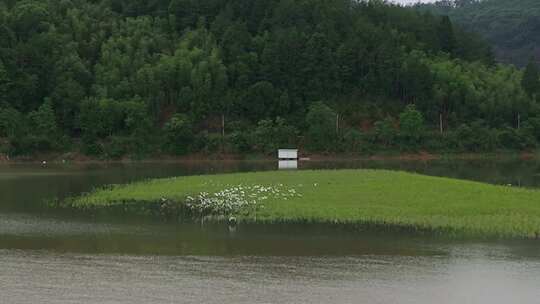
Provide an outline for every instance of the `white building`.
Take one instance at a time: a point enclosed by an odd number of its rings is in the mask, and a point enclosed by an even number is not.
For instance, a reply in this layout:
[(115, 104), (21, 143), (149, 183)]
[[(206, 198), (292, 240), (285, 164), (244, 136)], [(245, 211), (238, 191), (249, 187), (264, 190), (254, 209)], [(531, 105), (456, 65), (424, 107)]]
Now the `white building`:
[(278, 158), (281, 160), (298, 160), (298, 149), (279, 149), (278, 152)]

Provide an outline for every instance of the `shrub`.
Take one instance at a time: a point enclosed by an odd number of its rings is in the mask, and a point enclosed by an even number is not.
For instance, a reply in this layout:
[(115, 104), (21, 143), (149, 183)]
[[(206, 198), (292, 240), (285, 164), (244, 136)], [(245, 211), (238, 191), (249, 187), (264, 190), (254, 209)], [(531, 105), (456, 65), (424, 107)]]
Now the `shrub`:
[(405, 111), (400, 114), (400, 130), (401, 134), (413, 138), (420, 138), (424, 127), (424, 119), (422, 113), (419, 112), (414, 105), (411, 104), (406, 107)]
[(218, 152), (222, 149), (223, 145), (223, 138), (222, 134), (218, 133), (206, 133), (207, 144), (206, 145), (206, 151), (209, 153), (213, 153)]
[(381, 121), (377, 121), (375, 124), (375, 132), (376, 140), (381, 144), (386, 147), (390, 146), (394, 141), (396, 137), (397, 133), (392, 118), (389, 117)]
[(31, 132), (29, 132), (27, 140), (31, 151), (46, 151), (56, 149), (59, 147), (59, 135), (60, 133), (57, 124), (55, 114), (53, 110), (51, 100), (46, 100), (37, 110), (28, 114), (28, 118), (32, 128)]
[(96, 137), (90, 134), (84, 134), (82, 138), (81, 152), (87, 155), (92, 156), (98, 156), (103, 155), (104, 151), (103, 146), (101, 145)]
[(439, 132), (425, 132), (423, 136), (423, 142), (422, 147), (429, 151), (447, 151), (452, 149), (448, 138), (448, 134), (442, 134)]
[(498, 132), (498, 138), (501, 148), (510, 149), (518, 149), (518, 150), (535, 147), (536, 145), (536, 141), (533, 135), (528, 129), (515, 129), (507, 126)]
[(490, 151), (496, 148), (498, 144), (498, 140), (496, 131), (484, 125), (483, 121), (476, 121), (470, 125), (464, 124), (460, 125), (454, 132), (449, 132), (448, 138), (450, 142), (448, 146), (459, 151), (477, 152)]
[(255, 150), (266, 153), (273, 153), (280, 148), (287, 148), (293, 145), (293, 144), (298, 132), (293, 126), (288, 125), (284, 119), (279, 117), (274, 120), (269, 119), (260, 121), (257, 126), (251, 137), (255, 148)]
[(418, 111), (414, 105), (408, 105), (405, 110), (405, 111), (400, 114), (400, 141), (405, 149), (415, 149), (420, 145), (423, 134), (424, 124), (424, 119), (422, 114)]
[(522, 129), (524, 129), (529, 135), (534, 137), (537, 142), (540, 141), (540, 118), (536, 117), (529, 119), (523, 123)]
[(128, 137), (116, 136), (112, 136), (107, 143), (102, 146), (102, 152), (107, 158), (116, 159), (120, 158), (125, 155), (132, 150), (131, 139)]
[[(101, 149), (97, 147), (96, 141), (99, 140), (106, 142), (113, 136), (124, 137), (123, 144), (129, 146), (129, 150), (130, 154), (141, 156), (146, 154), (152, 150), (154, 135), (152, 137), (154, 129), (145, 104), (138, 99), (119, 102), (121, 101), (109, 99), (102, 99), (98, 100), (90, 99), (82, 102), (79, 120), (79, 125), (81, 130), (83, 141), (83, 152), (90, 155), (96, 155), (107, 154), (107, 148), (103, 147)], [(113, 139), (115, 142), (119, 139)]]
[(354, 152), (359, 153), (365, 150), (366, 150), (366, 142), (365, 142), (363, 133), (355, 129), (351, 129), (347, 131), (346, 132), (343, 137), (343, 149), (347, 152)]
[(251, 141), (249, 132), (235, 131), (233, 132), (227, 136), (226, 140), (227, 140), (228, 147), (232, 152), (237, 153), (247, 152), (251, 150), (250, 143)]
[(178, 155), (185, 154), (189, 151), (191, 146), (193, 143), (193, 128), (192, 123), (188, 116), (184, 114), (176, 114), (164, 125), (164, 130), (166, 138), (166, 145), (169, 151), (173, 153)]
[(15, 109), (11, 108), (0, 109), (0, 137), (14, 138), (21, 135), (23, 127), (25, 120), (23, 116), (20, 112)]
[(0, 154), (11, 154), (13, 148), (8, 140), (4, 140), (0, 139)]
[(100, 100), (85, 100), (81, 103), (81, 107), (79, 119), (80, 126), (83, 136), (103, 138), (113, 135), (115, 133), (121, 132), (124, 128), (125, 120), (125, 115), (121, 103), (117, 101), (108, 99), (102, 99)]
[(335, 147), (336, 139), (336, 129), (335, 125), (336, 119), (336, 113), (330, 108), (322, 102), (316, 102), (310, 106), (309, 110), (306, 117), (306, 123), (308, 128), (307, 135), (309, 148), (314, 151), (325, 151), (333, 149)]

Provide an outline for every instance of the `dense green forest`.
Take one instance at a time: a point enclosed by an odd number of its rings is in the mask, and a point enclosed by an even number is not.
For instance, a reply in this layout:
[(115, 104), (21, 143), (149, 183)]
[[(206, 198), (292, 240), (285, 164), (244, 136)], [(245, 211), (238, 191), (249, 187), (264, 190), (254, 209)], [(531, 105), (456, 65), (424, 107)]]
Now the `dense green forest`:
[(448, 17), (376, 1), (325, 0), (2, 0), (0, 6), (0, 154), (27, 155), (34, 153), (76, 151), (99, 157), (114, 158), (126, 155), (146, 156), (159, 154), (214, 153), (271, 153), (278, 147), (297, 146), (312, 152), (375, 153), (381, 151), (493, 151), (499, 149), (533, 149), (540, 141), (540, 111), (536, 98), (540, 88), (539, 71), (533, 62), (525, 72), (495, 62), (490, 46), (477, 35), (457, 27)]
[(418, 5), (422, 9), (427, 9), (437, 14), (449, 15), (453, 21), (467, 29), (479, 33), (484, 37), (494, 46), (494, 50), (498, 60), (502, 62), (511, 63), (524, 67), (533, 55), (538, 63), (540, 59), (540, 34), (540, 1), (535, 0), (444, 0), (431, 4)]

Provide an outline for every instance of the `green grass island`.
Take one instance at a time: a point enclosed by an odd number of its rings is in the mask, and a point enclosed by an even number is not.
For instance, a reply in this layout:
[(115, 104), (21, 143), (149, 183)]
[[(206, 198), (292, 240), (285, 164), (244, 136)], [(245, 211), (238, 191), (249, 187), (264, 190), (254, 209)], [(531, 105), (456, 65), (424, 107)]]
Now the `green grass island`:
[(104, 210), (134, 205), (145, 206), (155, 206), (159, 209), (171, 207), (189, 211), (193, 215), (223, 218), (232, 217), (241, 222), (272, 223), (282, 222), (305, 223), (330, 223), (350, 225), (382, 227), (478, 236), (539, 239), (540, 233), (540, 191), (454, 179), (426, 176), (410, 173), (380, 170), (321, 170), (317, 171), (278, 171), (179, 177), (151, 180), (124, 185), (117, 185), (99, 189), (85, 195), (66, 200), (64, 204), (72, 208), (86, 210)]

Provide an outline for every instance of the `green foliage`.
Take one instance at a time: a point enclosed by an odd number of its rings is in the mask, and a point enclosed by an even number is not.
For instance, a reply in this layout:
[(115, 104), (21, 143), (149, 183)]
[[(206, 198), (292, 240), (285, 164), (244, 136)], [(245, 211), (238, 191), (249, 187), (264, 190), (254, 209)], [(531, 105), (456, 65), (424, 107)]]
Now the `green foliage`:
[(530, 118), (524, 122), (522, 127), (526, 133), (527, 133), (534, 138), (536, 142), (540, 142), (540, 118), (538, 117), (532, 117)]
[[(540, 13), (540, 2), (533, 0), (483, 0), (479, 1), (461, 0), (441, 0), (434, 3), (418, 5), (417, 7), (422, 11), (428, 11), (443, 15), (449, 15), (453, 22), (466, 29), (474, 29), (493, 45), (498, 60), (520, 66), (525, 66), (529, 57), (534, 56), (538, 59), (536, 48), (540, 41), (537, 33), (540, 23), (539, 19)], [(474, 45), (474, 41), (470, 42)]]
[(102, 99), (100, 100), (87, 100), (82, 103), (79, 120), (83, 144), (83, 152), (93, 155), (99, 155), (105, 153), (103, 149), (104, 143), (114, 136), (129, 137), (130, 139), (125, 139), (126, 147), (123, 149), (129, 154), (144, 154), (149, 152), (150, 145), (152, 123), (147, 114), (146, 105), (137, 100), (120, 102), (109, 99)]
[(35, 128), (35, 133), (46, 136), (56, 136), (58, 131), (55, 115), (50, 100), (48, 100), (41, 105), (38, 110), (30, 113), (29, 117), (32, 122)]
[(309, 110), (306, 116), (306, 123), (308, 127), (307, 133), (307, 137), (310, 149), (314, 151), (327, 151), (332, 149), (336, 142), (336, 113), (330, 108), (322, 102), (316, 102), (310, 106)]
[(210, 154), (219, 152), (223, 151), (224, 143), (224, 139), (222, 134), (216, 133), (209, 133), (204, 131), (199, 133), (195, 136), (194, 141), (193, 147), (196, 151), (204, 153), (208, 153)]
[(175, 154), (185, 154), (189, 151), (193, 141), (193, 127), (192, 123), (187, 115), (183, 114), (176, 114), (164, 125), (164, 131), (166, 135), (167, 140), (166, 141), (169, 151)]
[(434, 84), (433, 78), (434, 76), (430, 66), (426, 61), (425, 55), (420, 52), (411, 52), (406, 58), (401, 68), (400, 75), (402, 90), (401, 99), (412, 102), (430, 100), (432, 93), (432, 88)]
[(44, 32), (48, 29), (49, 25), (48, 19), (49, 15), (46, 5), (38, 1), (18, 1), (13, 8), (11, 12), (11, 25), (18, 36), (22, 39), (28, 39), (32, 35)]
[(375, 134), (378, 141), (380, 143), (385, 147), (389, 147), (395, 139), (397, 135), (397, 132), (393, 118), (388, 117), (383, 120), (375, 122)]
[[(266, 81), (262, 81), (254, 84), (248, 89), (246, 94), (244, 103), (246, 107), (246, 117), (254, 119), (264, 118), (269, 115), (282, 112), (279, 108), (279, 100), (280, 96), (279, 91), (277, 91), (271, 83)], [(278, 109), (273, 109), (275, 107)]]
[(354, 129), (350, 129), (344, 134), (343, 139), (343, 145), (344, 151), (351, 152), (359, 153), (365, 151), (366, 151), (367, 147), (366, 148), (367, 143), (364, 138), (364, 134), (363, 133), (359, 131)]
[(5, 99), (7, 94), (10, 82), (7, 72), (4, 65), (0, 59), (0, 105), (8, 102), (9, 101)]
[(111, 136), (100, 148), (100, 154), (103, 154), (105, 157), (113, 159), (118, 159), (127, 154), (130, 154), (129, 148), (130, 146), (130, 139), (126, 137), (120, 136)]
[(456, 49), (456, 40), (453, 27), (449, 17), (447, 16), (443, 16), (440, 22), (438, 30), (440, 47), (442, 51), (451, 54), (453, 54)]
[(406, 142), (408, 146), (414, 147), (414, 146), (419, 144), (423, 134), (424, 128), (424, 119), (422, 113), (419, 112), (414, 105), (408, 105), (404, 111), (400, 115), (400, 134)]
[(536, 142), (534, 136), (526, 129), (517, 129), (506, 127), (499, 131), (498, 135), (498, 139), (501, 145), (502, 146), (508, 149), (512, 149), (521, 150), (529, 148), (532, 148), (536, 146)]
[(83, 136), (94, 138), (105, 137), (113, 135), (117, 131), (123, 129), (123, 111), (120, 103), (109, 99), (103, 99), (99, 100), (86, 100), (82, 102), (79, 120), (81, 129)]
[(174, 105), (195, 117), (200, 118), (210, 114), (220, 113), (225, 107), (221, 100), (225, 94), (227, 79), (226, 70), (219, 56), (219, 51), (211, 34), (203, 28), (195, 31), (186, 33), (172, 56), (163, 54), (154, 68), (149, 71), (149, 75), (144, 76), (142, 83), (146, 77), (155, 82), (145, 92), (141, 92), (142, 96), (156, 100), (155, 109), (168, 105)]
[(274, 120), (260, 120), (252, 136), (255, 150), (267, 153), (275, 153), (277, 149), (294, 147), (295, 140), (297, 135), (297, 130), (292, 126), (288, 125), (283, 118), (278, 117)]
[(540, 72), (536, 63), (531, 59), (525, 68), (522, 80), (522, 84), (523, 88), (527, 94), (531, 97), (536, 96), (540, 91)]
[(224, 190), (239, 187), (250, 189), (257, 187), (271, 188), (282, 187), (296, 194), (284, 200), (282, 195), (265, 192), (263, 200), (262, 195), (254, 195), (257, 204), (265, 207), (234, 210), (238, 220), (261, 222), (341, 223), (351, 225), (381, 225), (387, 228), (406, 229), (413, 231), (431, 231), (441, 233), (463, 233), (469, 235), (526, 238), (538, 238), (540, 223), (539, 191), (484, 184), (476, 182), (435, 177), (401, 172), (373, 170), (329, 170), (303, 171), (285, 172), (281, 171), (203, 176), (155, 180), (101, 189), (87, 195), (72, 199), (68, 203), (75, 208), (85, 209), (112, 208), (123, 206), (123, 202), (137, 202), (143, 205), (155, 203), (162, 205), (164, 198), (181, 206), (187, 202), (186, 197), (196, 197), (204, 192), (211, 196)]
[(59, 141), (59, 132), (54, 111), (53, 110), (51, 101), (47, 100), (40, 106), (38, 110), (31, 112), (28, 116), (29, 124), (31, 127), (31, 131), (29, 134), (29, 139), (35, 151), (47, 151), (58, 147)]
[(477, 152), (482, 152), (491, 151), (498, 147), (499, 141), (498, 134), (493, 130), (485, 126), (482, 121), (476, 121), (470, 125), (464, 124), (460, 125), (456, 130), (457, 131), (451, 133), (451, 139), (453, 146), (452, 148), (464, 152), (468, 151)]
[[(379, 1), (331, 0), (327, 1), (179, 0), (170, 1), (84, 0), (16, 0), (0, 5), (0, 113), (0, 137), (14, 154), (27, 154), (47, 150), (60, 151), (80, 141), (82, 152), (101, 157), (141, 156), (163, 151), (168, 153), (269, 152), (278, 147), (303, 143), (295, 137), (305, 138), (306, 148), (315, 151), (375, 151), (391, 148), (418, 149), (424, 144), (415, 125), (420, 113), (426, 129), (438, 129), (440, 116), (445, 133), (453, 133), (462, 124), (481, 119), (488, 130), (507, 125), (518, 128), (517, 117), (538, 117), (539, 106), (533, 96), (538, 90), (538, 78), (532, 66), (524, 74), (514, 67), (494, 64), (490, 46), (476, 35), (456, 26), (452, 7), (446, 12), (452, 19)], [(397, 117), (405, 104), (416, 104), (416, 111), (397, 122), (380, 121), (371, 132), (372, 122), (388, 116)], [(438, 146), (454, 149), (474, 149), (470, 144), (459, 145), (437, 137)], [(339, 126), (350, 130), (342, 135), (337, 129), (335, 112), (317, 100), (325, 100), (340, 115)], [(523, 128), (516, 133), (538, 140), (537, 129)], [(534, 144), (518, 145), (510, 139), (503, 141), (517, 150)], [(226, 135), (222, 134), (221, 117), (226, 117)], [(509, 129), (500, 138), (511, 138)], [(481, 5), (460, 3), (459, 7)]]
[(10, 139), (15, 139), (22, 134), (25, 122), (23, 116), (20, 112), (13, 108), (3, 108), (5, 109), (0, 108), (0, 137), (6, 137)]

